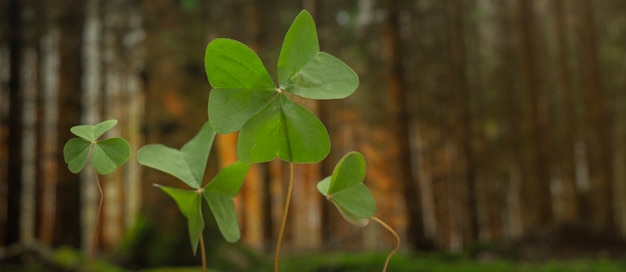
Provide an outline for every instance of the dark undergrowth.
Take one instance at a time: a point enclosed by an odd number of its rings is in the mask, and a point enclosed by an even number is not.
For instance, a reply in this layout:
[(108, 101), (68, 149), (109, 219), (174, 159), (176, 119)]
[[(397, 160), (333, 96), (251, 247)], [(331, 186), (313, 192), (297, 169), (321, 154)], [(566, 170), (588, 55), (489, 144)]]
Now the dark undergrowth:
[[(388, 270), (398, 272), (440, 272), (449, 271), (478, 272), (502, 271), (521, 272), (611, 272), (626, 271), (626, 260), (622, 259), (591, 257), (582, 257), (574, 259), (556, 259), (541, 261), (527, 261), (507, 259), (496, 259), (482, 260), (465, 255), (456, 255), (441, 253), (429, 253), (413, 254), (401, 253), (393, 257)], [(386, 257), (385, 252), (375, 253), (333, 252), (333, 253), (286, 255), (281, 259), (280, 267), (282, 271), (315, 272), (356, 272), (381, 271)], [(0, 271), (88, 271), (88, 262), (75, 253), (66, 249), (56, 253), (61, 260), (55, 265), (34, 262), (23, 264), (0, 264)], [(209, 264), (213, 271), (257, 271), (261, 272), (273, 270), (270, 257), (264, 258), (240, 253), (230, 253), (223, 259)], [(124, 268), (111, 263), (101, 261), (96, 264), (96, 271), (107, 271), (183, 272), (200, 271), (200, 267), (186, 267)]]

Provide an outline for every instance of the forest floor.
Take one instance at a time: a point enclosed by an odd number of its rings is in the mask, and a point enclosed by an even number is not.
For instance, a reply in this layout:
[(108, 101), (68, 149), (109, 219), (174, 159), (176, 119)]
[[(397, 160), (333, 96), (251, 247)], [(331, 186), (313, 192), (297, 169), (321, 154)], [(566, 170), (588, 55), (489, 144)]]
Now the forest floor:
[[(393, 272), (442, 272), (446, 271), (479, 272), (615, 272), (626, 271), (626, 243), (612, 237), (595, 235), (572, 229), (559, 229), (530, 234), (516, 241), (504, 242), (497, 245), (478, 245), (458, 254), (435, 251), (424, 252), (404, 250), (392, 257), (388, 271)], [(280, 271), (317, 272), (365, 272), (382, 270), (388, 252), (332, 252), (297, 254), (283, 253), (280, 260)], [(51, 249), (39, 248), (27, 250), (11, 259), (0, 259), (0, 271), (36, 272), (43, 271), (90, 271), (88, 258), (82, 256), (78, 250), (66, 247)], [(210, 271), (246, 272), (251, 271), (256, 272), (273, 271), (273, 256), (260, 254), (240, 244), (225, 244), (214, 248), (207, 254)], [(139, 271), (150, 272), (183, 272), (200, 271), (199, 267), (181, 267), (184, 263), (199, 264), (198, 256), (171, 267), (165, 263), (158, 264), (143, 258), (137, 259), (135, 255), (138, 251), (148, 255), (152, 245), (143, 243), (142, 249), (136, 247), (118, 253), (99, 257), (95, 271), (114, 272)], [(173, 253), (170, 248), (158, 254), (160, 260)]]
[[(592, 256), (580, 256), (574, 259), (570, 256), (566, 259), (547, 256), (545, 260), (539, 261), (534, 261), (505, 258), (499, 258), (494, 256), (480, 255), (474, 257), (468, 254), (454, 254), (435, 252), (422, 253), (401, 253), (393, 256), (387, 271), (398, 272), (454, 272), (458, 271), (467, 272), (617, 272), (626, 271), (626, 259)], [(367, 253), (345, 252), (331, 252), (333, 253), (285, 255), (281, 258), (280, 271), (317, 272), (357, 272), (382, 271), (386, 256), (386, 252)], [(224, 271), (233, 272), (241, 271), (268, 272), (273, 270), (270, 256), (254, 261), (247, 260), (236, 263), (227, 260), (221, 263), (209, 263), (210, 272)], [(12, 265), (0, 263), (0, 271), (32, 272), (55, 271), (89, 271), (87, 262), (83, 260), (79, 266), (53, 267), (39, 263)], [(95, 271), (114, 272), (140, 271), (145, 272), (185, 272), (200, 271), (200, 267), (189, 267), (125, 268), (106, 262), (98, 262)]]

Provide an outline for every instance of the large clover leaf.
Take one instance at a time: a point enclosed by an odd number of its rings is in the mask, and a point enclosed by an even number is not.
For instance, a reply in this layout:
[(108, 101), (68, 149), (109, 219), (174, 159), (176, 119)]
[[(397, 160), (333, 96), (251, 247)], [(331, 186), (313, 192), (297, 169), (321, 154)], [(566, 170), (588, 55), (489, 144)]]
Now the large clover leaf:
[(73, 173), (78, 173), (86, 166), (90, 153), (92, 165), (98, 174), (105, 175), (111, 173), (118, 167), (124, 164), (128, 159), (130, 155), (130, 145), (125, 139), (117, 137), (103, 140), (98, 140), (98, 138), (115, 126), (118, 121), (113, 119), (101, 122), (95, 125), (81, 125), (72, 127), (70, 131), (80, 138), (71, 138), (65, 145), (63, 150), (65, 162), (68, 164), (68, 169)]
[(346, 220), (356, 226), (364, 227), (368, 224), (369, 218), (373, 216), (376, 208), (375, 202), (371, 193), (363, 183), (366, 168), (364, 156), (357, 152), (350, 152), (343, 157), (337, 164), (331, 176), (324, 179), (318, 183), (317, 188), (325, 197), (335, 205)]
[(208, 79), (213, 88), (210, 94), (208, 112), (212, 127), (219, 133), (227, 133), (241, 130), (237, 153), (241, 161), (252, 163), (265, 162), (278, 157), (288, 162), (311, 163), (320, 161), (326, 157), (330, 149), (330, 140), (325, 127), (311, 112), (291, 101), (286, 93), (313, 99), (336, 99), (343, 98), (353, 93), (358, 85), (358, 78), (354, 71), (343, 62), (327, 53), (320, 52), (314, 21), (308, 12), (302, 11), (296, 18), (286, 34), (279, 57), (277, 70), (279, 87), (275, 86), (258, 56), (250, 48), (239, 42), (228, 39), (216, 39), (207, 45), (205, 57), (205, 66)]
[(138, 159), (140, 164), (169, 174), (179, 179), (194, 190), (186, 190), (157, 185), (175, 200), (179, 208), (188, 221), (188, 230), (192, 249), (195, 254), (200, 237), (204, 228), (204, 221), (202, 215), (202, 199), (206, 200), (213, 214), (222, 234), (227, 241), (232, 242), (239, 240), (240, 234), (234, 207), (233, 197), (238, 193), (250, 167), (249, 163), (237, 162), (222, 169), (206, 186), (202, 187), (202, 183), (208, 158), (215, 135), (214, 131), (207, 121), (196, 135), (179, 150), (161, 145), (153, 144), (142, 147), (138, 153)]

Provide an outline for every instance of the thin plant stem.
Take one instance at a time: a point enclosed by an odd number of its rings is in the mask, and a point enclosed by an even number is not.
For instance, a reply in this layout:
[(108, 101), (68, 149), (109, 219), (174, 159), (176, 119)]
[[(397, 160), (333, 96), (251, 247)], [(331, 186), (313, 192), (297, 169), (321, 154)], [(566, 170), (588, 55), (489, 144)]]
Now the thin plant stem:
[(387, 271), (387, 268), (391, 258), (399, 249), (400, 247), (400, 238), (396, 231), (383, 221), (377, 217), (376, 216), (372, 216), (371, 218), (374, 222), (375, 221), (381, 225), (385, 228), (394, 236), (396, 240), (396, 244), (395, 248), (391, 251), (387, 257), (383, 270), (383, 272)]
[(102, 210), (103, 206), (104, 198), (103, 190), (98, 177), (98, 174), (95, 175), (96, 179), (96, 182), (99, 193), (99, 204), (98, 211), (96, 217), (96, 221), (93, 232), (92, 237), (91, 251), (90, 254), (91, 270), (94, 271), (95, 255), (95, 250), (97, 242), (98, 232), (100, 221), (100, 217)]
[(278, 272), (278, 268), (280, 252), (281, 245), (285, 229), (286, 222), (292, 194), (293, 187), (294, 173), (294, 164), (290, 163), (288, 187), (284, 207), (281, 223), (280, 229), (278, 235), (277, 243), (276, 247), (274, 265), (274, 272)]
[(205, 249), (205, 245), (204, 241), (203, 234), (200, 234), (200, 243), (201, 251), (202, 267), (202, 271), (205, 272), (207, 271), (206, 254)]

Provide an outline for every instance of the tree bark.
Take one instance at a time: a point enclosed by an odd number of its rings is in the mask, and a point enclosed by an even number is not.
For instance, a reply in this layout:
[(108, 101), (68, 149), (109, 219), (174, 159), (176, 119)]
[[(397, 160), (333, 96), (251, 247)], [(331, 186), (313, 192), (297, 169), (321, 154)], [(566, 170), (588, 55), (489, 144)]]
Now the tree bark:
[(41, 210), (41, 217), (39, 227), (39, 236), (44, 243), (51, 246), (54, 240), (56, 212), (56, 194), (58, 173), (57, 172), (57, 165), (64, 162), (58, 160), (58, 154), (63, 151), (59, 148), (60, 143), (58, 136), (59, 91), (60, 35), (60, 30), (57, 21), (57, 8), (50, 1), (46, 1), (46, 6), (44, 12), (44, 33), (40, 42), (41, 62), (41, 83), (43, 115), (41, 117), (42, 121), (40, 122), (41, 140), (39, 167), (41, 190), (41, 200), (39, 206)]
[(21, 117), (22, 127), (21, 156), (21, 183), (20, 202), (21, 208), (20, 217), (20, 243), (27, 246), (33, 244), (35, 240), (36, 225), (36, 201), (37, 161), (36, 157), (37, 139), (37, 120), (38, 72), (38, 68), (39, 62), (36, 45), (37, 29), (36, 18), (39, 14), (38, 5), (32, 3), (26, 2), (27, 4), (22, 11), (22, 20), (24, 24), (23, 32), (24, 38), (23, 49), (22, 64), (19, 74), (21, 82), (20, 86), (22, 109)]
[[(85, 20), (83, 32), (83, 44), (82, 59), (83, 63), (82, 84), (82, 99), (81, 103), (82, 111), (81, 123), (93, 125), (101, 120), (101, 108), (99, 102), (101, 100), (102, 84), (101, 53), (100, 38), (102, 34), (102, 21), (100, 17), (100, 1), (96, 0), (90, 0), (85, 3)], [(88, 253), (93, 242), (92, 237), (96, 220), (96, 214), (98, 206), (98, 191), (96, 187), (96, 174), (92, 167), (86, 167), (80, 174), (81, 179), (80, 183), (81, 189), (80, 213), (81, 223), (81, 249), (83, 253)]]
[(403, 205), (408, 217), (406, 237), (409, 244), (417, 248), (429, 247), (425, 237), (421, 201), (419, 187), (419, 182), (413, 174), (411, 168), (411, 138), (408, 126), (410, 122), (407, 106), (407, 100), (404, 73), (405, 73), (402, 62), (403, 55), (402, 42), (400, 35), (399, 17), (400, 7), (397, 0), (391, 0), (386, 2), (385, 6), (387, 14), (384, 31), (385, 68), (386, 86), (389, 94), (387, 107), (390, 120), (390, 129), (395, 138), (392, 152), (395, 162), (391, 165), (395, 168), (394, 180), (399, 181), (402, 194), (404, 201)]
[(578, 222), (578, 207), (576, 183), (574, 153), (575, 139), (577, 135), (575, 128), (576, 123), (572, 106), (574, 105), (572, 97), (573, 88), (571, 81), (572, 76), (571, 69), (571, 64), (568, 60), (567, 28), (563, 0), (553, 0), (552, 9), (556, 25), (556, 33), (558, 73), (558, 95), (561, 101), (560, 108), (562, 128), (562, 137), (556, 141), (560, 143), (561, 177), (561, 184), (563, 191), (561, 198), (561, 212), (554, 215), (559, 217), (556, 219), (566, 224)]
[(580, 46), (579, 54), (580, 62), (579, 66), (581, 80), (582, 94), (585, 100), (585, 141), (588, 152), (589, 172), (590, 176), (589, 199), (590, 209), (583, 216), (589, 219), (588, 225), (593, 231), (614, 233), (615, 229), (614, 222), (614, 212), (612, 204), (613, 200), (611, 194), (613, 178), (611, 159), (612, 155), (611, 146), (612, 117), (607, 104), (606, 96), (599, 59), (598, 42), (594, 14), (594, 8), (589, 0), (579, 0), (577, 3), (580, 21), (578, 35)]
[(458, 194), (456, 198), (457, 213), (456, 217), (459, 221), (456, 227), (462, 238), (462, 245), (470, 244), (476, 241), (479, 229), (476, 205), (476, 185), (474, 152), (472, 145), (474, 138), (472, 131), (473, 118), (471, 108), (472, 96), (466, 73), (467, 65), (464, 33), (465, 33), (463, 12), (467, 11), (467, 5), (462, 1), (447, 3), (446, 10), (448, 39), (449, 61), (448, 75), (454, 91), (458, 92), (458, 95), (453, 95), (452, 108), (450, 115), (450, 128), (452, 140), (455, 147), (454, 166), (452, 178)]
[(9, 6), (15, 4), (10, 1), (5, 1), (0, 4), (0, 13), (7, 19), (0, 22), (0, 67), (6, 67), (0, 71), (0, 245), (6, 245), (8, 220), (8, 212), (9, 196), (8, 187), (9, 180), (8, 171), (10, 162), (8, 154), (10, 146), (8, 140), (10, 134), (9, 129), (10, 94), (11, 94), (10, 84), (11, 80), (11, 73), (13, 66), (11, 62), (11, 40), (9, 35), (11, 27), (10, 23), (11, 19)]
[(530, 170), (530, 176), (525, 180), (524, 193), (524, 203), (528, 208), (525, 214), (526, 225), (541, 228), (550, 224), (553, 216), (550, 189), (550, 182), (548, 173), (547, 148), (544, 137), (546, 132), (544, 122), (550, 118), (544, 115), (546, 97), (543, 90), (540, 58), (537, 47), (537, 31), (535, 11), (532, 1), (519, 0), (519, 15), (521, 22), (521, 47), (523, 83), (525, 87), (524, 100), (525, 107), (528, 114), (527, 122), (528, 136), (527, 163)]

